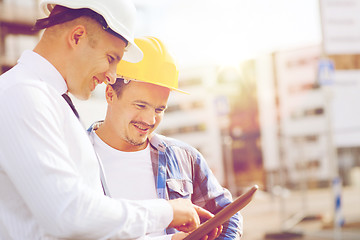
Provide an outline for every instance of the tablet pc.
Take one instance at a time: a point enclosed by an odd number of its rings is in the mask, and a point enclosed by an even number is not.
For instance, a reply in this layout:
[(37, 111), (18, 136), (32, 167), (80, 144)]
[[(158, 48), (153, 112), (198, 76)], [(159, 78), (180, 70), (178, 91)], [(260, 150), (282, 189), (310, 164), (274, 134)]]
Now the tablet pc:
[(199, 226), (199, 227), (186, 237), (185, 236), (184, 240), (198, 240), (209, 233), (210, 232), (217, 227), (221, 225), (225, 222), (244, 207), (251, 201), (254, 194), (257, 191), (258, 187), (257, 185), (254, 185), (247, 191), (236, 199), (230, 204), (221, 210), (212, 218), (208, 220)]

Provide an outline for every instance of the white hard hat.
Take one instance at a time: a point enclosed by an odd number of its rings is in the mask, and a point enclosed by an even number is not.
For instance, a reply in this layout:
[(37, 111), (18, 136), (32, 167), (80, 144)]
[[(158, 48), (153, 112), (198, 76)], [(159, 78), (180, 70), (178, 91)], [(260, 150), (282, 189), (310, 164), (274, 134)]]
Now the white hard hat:
[(41, 0), (40, 6), (46, 15), (49, 15), (55, 6), (58, 5), (73, 9), (77, 9), (88, 8), (102, 16), (105, 20), (109, 28), (114, 32), (120, 35), (128, 41), (128, 45), (126, 49), (124, 54), (123, 59), (130, 62), (136, 62), (140, 61), (143, 57), (143, 53), (135, 43), (134, 38), (136, 10), (131, 0)]

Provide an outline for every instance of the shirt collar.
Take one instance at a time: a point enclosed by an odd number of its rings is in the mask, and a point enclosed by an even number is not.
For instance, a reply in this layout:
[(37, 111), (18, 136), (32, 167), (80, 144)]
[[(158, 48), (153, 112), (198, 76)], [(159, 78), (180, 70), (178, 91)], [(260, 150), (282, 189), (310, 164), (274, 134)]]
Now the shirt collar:
[(166, 151), (166, 146), (165, 142), (161, 139), (160, 135), (153, 133), (153, 135), (152, 133), (150, 137), (149, 135), (149, 138), (151, 146), (159, 151), (164, 152)]
[(18, 63), (28, 68), (28, 70), (32, 72), (37, 75), (40, 80), (46, 82), (58, 91), (60, 95), (68, 91), (67, 85), (64, 79), (56, 68), (46, 59), (40, 55), (30, 50), (25, 50), (21, 56), (18, 61)]
[(94, 132), (95, 131), (103, 124), (104, 120), (99, 120), (101, 121), (97, 121), (92, 124), (88, 129), (87, 131), (90, 133), (90, 132)]

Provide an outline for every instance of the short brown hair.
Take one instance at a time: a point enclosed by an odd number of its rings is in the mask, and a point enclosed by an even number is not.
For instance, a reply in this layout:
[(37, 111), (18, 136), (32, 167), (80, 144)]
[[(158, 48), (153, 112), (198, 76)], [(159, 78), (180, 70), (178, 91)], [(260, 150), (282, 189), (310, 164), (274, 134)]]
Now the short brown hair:
[(127, 85), (131, 82), (125, 83), (125, 82), (123, 78), (117, 78), (114, 84), (109, 84), (113, 89), (116, 93), (117, 97), (120, 97), (126, 85)]

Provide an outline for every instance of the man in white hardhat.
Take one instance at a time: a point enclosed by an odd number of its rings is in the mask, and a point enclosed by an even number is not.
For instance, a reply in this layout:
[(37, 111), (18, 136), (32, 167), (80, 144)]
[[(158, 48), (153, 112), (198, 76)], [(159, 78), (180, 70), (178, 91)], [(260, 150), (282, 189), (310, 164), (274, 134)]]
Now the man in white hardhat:
[[(187, 199), (213, 213), (217, 213), (233, 201), (230, 192), (221, 186), (207, 164), (202, 154), (193, 147), (181, 141), (155, 133), (156, 129), (164, 117), (170, 91), (184, 92), (178, 88), (178, 69), (174, 59), (162, 41), (154, 37), (135, 38), (135, 42), (143, 52), (144, 56), (142, 60), (136, 63), (121, 61), (117, 67), (118, 80), (113, 84), (108, 84), (105, 95), (108, 104), (105, 120), (94, 123), (88, 130), (89, 136), (100, 159), (106, 176), (110, 194), (113, 198), (140, 199), (154, 199), (159, 198), (168, 199)], [(242, 216), (238, 213), (224, 223), (223, 230), (217, 228), (209, 235), (207, 239), (238, 239), (242, 233)], [(151, 234), (155, 236), (169, 234), (155, 239), (181, 239), (181, 232), (171, 236), (176, 231), (170, 228)]]
[(69, 92), (80, 99), (88, 99), (97, 84), (104, 82), (114, 83), (116, 78), (116, 65), (122, 59), (134, 62), (142, 60), (142, 53), (133, 41), (135, 9), (130, 0), (42, 0), (41, 7), (51, 15), (36, 22), (35, 29), (46, 29), (33, 51), (28, 50), (23, 53), (16, 66), (0, 76), (0, 124), (2, 128), (0, 142), (0, 239), (133, 239), (170, 226), (191, 231), (199, 225), (199, 216), (212, 217), (211, 213), (193, 205), (190, 201), (176, 201), (154, 200), (138, 201), (116, 200), (104, 195), (107, 189), (97, 157), (86, 133), (78, 119), (78, 115), (67, 93)]

